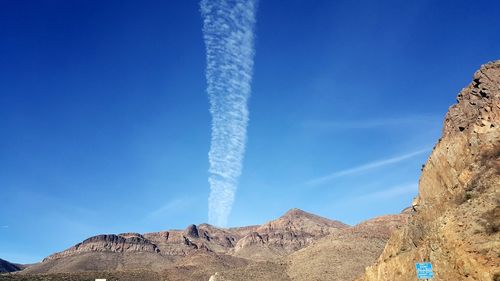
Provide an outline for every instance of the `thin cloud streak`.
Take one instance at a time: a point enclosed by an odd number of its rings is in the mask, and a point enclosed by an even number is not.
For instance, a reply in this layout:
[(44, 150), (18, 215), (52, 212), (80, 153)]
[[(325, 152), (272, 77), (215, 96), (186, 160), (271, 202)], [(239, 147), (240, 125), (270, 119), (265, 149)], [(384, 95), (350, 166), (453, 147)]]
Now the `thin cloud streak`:
[(413, 152), (381, 160), (362, 165), (352, 168), (335, 172), (328, 175), (316, 178), (305, 183), (312, 186), (320, 185), (329, 181), (333, 179), (341, 177), (355, 175), (367, 171), (393, 164), (406, 160), (425, 153), (431, 151), (430, 147), (424, 149), (418, 150)]
[(406, 183), (408, 184), (403, 184), (386, 189), (370, 193), (367, 194), (360, 197), (361, 199), (372, 200), (377, 199), (375, 200), (388, 199), (401, 195), (404, 195), (412, 193), (417, 193), (418, 191), (418, 183)]
[(418, 182), (406, 182), (408, 183), (403, 183), (384, 189), (379, 190), (374, 192), (364, 193), (358, 196), (352, 197), (346, 200), (344, 198), (335, 203), (340, 206), (349, 206), (362, 204), (366, 204), (366, 202), (383, 202), (394, 199), (396, 197), (402, 197), (410, 199), (412, 198), (409, 196), (414, 196), (418, 194)]
[(326, 121), (321, 120), (317, 121), (310, 121), (303, 123), (304, 127), (310, 128), (325, 129), (374, 129), (384, 127), (391, 127), (414, 126), (421, 126), (427, 124), (434, 126), (440, 123), (441, 118), (437, 116), (431, 115), (411, 115), (407, 116), (384, 118), (377, 118), (364, 120)]
[(211, 145), (209, 153), (209, 183), (211, 191), (209, 197), (209, 223), (219, 226), (226, 226), (229, 215), (233, 204), (239, 176), (242, 170), (242, 163), (245, 151), (247, 126), (249, 118), (247, 103), (251, 90), (251, 83), (253, 72), (255, 14), (257, 5), (256, 0), (238, 0), (234, 1), (222, 0), (203, 0), (199, 3), (203, 21), (203, 32), (206, 49), (207, 65), (206, 72), (207, 88), (210, 104), (210, 111), (212, 118), (212, 126)]
[(147, 213), (147, 218), (156, 218), (168, 216), (185, 210), (190, 206), (192, 205), (192, 201), (191, 199), (183, 198), (176, 198), (167, 202), (162, 206), (152, 211), (148, 214)]

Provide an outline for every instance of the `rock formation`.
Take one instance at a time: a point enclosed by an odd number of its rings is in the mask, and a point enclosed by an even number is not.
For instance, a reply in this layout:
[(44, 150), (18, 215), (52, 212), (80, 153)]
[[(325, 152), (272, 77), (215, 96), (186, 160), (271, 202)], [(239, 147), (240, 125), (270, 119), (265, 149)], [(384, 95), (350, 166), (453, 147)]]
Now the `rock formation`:
[(127, 233), (128, 234), (114, 235), (113, 234), (107, 235), (100, 235), (89, 238), (62, 252), (54, 254), (46, 258), (44, 261), (59, 259), (64, 257), (81, 253), (100, 252), (111, 252), (115, 253), (132, 252), (148, 252), (155, 253), (160, 251), (156, 245), (139, 234), (135, 234)]
[(449, 109), (444, 122), (442, 137), (436, 145), (422, 172), (419, 184), (419, 193), (414, 203), (413, 210), (407, 226), (395, 232), (375, 265), (368, 268), (362, 280), (416, 280), (415, 262), (430, 261), (433, 265), (436, 280), (500, 280), (500, 115), (500, 60), (483, 65), (474, 75), (473, 82), (459, 93), (456, 104)]

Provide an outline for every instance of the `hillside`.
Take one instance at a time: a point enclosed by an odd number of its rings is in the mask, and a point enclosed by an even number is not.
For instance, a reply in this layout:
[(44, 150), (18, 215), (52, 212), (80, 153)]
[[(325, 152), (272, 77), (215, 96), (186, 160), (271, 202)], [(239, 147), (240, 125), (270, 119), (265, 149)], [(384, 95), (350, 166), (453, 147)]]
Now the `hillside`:
[(2, 259), (0, 259), (0, 273), (11, 272), (13, 272), (18, 271), (22, 269), (19, 265), (14, 264)]
[(365, 267), (373, 263), (381, 253), (392, 231), (402, 226), (406, 222), (407, 214), (383, 216), (366, 221), (352, 227), (342, 227), (305, 247), (279, 259), (254, 263), (244, 267), (227, 270), (213, 275), (211, 281), (248, 280), (300, 281), (317, 280), (353, 280), (364, 272)]

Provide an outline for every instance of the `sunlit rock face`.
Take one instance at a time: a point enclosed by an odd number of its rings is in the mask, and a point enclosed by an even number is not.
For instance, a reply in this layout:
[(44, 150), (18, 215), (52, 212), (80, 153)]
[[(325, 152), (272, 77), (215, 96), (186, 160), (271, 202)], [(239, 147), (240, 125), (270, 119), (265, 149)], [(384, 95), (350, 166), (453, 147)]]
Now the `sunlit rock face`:
[(450, 107), (444, 122), (442, 137), (436, 145), (423, 170), (419, 185), (419, 194), (414, 203), (413, 211), (408, 225), (393, 234), (376, 265), (368, 268), (362, 280), (416, 280), (415, 262), (424, 261), (432, 262), (436, 280), (500, 280), (500, 203), (500, 60), (483, 65), (474, 75), (472, 82), (458, 94), (457, 103)]

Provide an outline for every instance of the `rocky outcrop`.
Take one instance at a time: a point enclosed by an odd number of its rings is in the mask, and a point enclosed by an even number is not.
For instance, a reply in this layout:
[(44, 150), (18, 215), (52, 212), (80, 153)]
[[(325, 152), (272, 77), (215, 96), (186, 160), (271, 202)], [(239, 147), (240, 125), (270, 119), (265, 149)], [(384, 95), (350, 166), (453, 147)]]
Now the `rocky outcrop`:
[(419, 185), (419, 193), (414, 203), (413, 210), (408, 225), (394, 233), (376, 264), (368, 268), (361, 280), (416, 280), (415, 262), (430, 261), (433, 265), (436, 280), (500, 280), (500, 89), (500, 60), (482, 66), (474, 75), (473, 82), (461, 91), (457, 99), (457, 103), (450, 108), (445, 119), (442, 137), (436, 145), (423, 170)]
[(196, 226), (197, 225), (191, 224), (193, 225), (188, 226), (185, 232), (185, 233), (188, 237), (195, 238), (199, 238), (199, 234), (198, 229)]
[(45, 260), (50, 260), (83, 253), (96, 252), (112, 252), (116, 253), (131, 252), (144, 252), (159, 253), (160, 249), (153, 243), (139, 234), (134, 234), (116, 235), (111, 234), (107, 235), (100, 235), (89, 238), (62, 252), (54, 254), (46, 258)]

